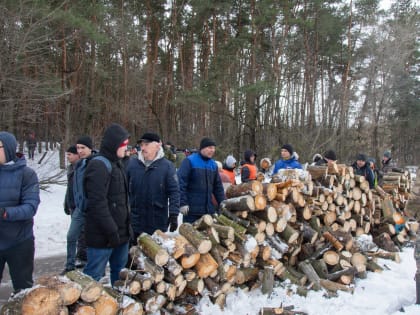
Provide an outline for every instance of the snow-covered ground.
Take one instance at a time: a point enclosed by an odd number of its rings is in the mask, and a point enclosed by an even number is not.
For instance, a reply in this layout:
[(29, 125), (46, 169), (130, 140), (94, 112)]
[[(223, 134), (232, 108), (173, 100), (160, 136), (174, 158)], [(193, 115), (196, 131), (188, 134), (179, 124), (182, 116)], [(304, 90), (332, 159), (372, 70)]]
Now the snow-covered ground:
[[(297, 311), (303, 311), (313, 315), (358, 315), (362, 314), (371, 315), (397, 314), (420, 315), (420, 305), (415, 305), (416, 293), (414, 277), (416, 271), (416, 267), (413, 255), (413, 248), (406, 248), (400, 254), (402, 262), (398, 264), (392, 261), (380, 259), (378, 263), (386, 269), (381, 273), (368, 272), (367, 279), (356, 281), (354, 294), (339, 292), (338, 297), (330, 298), (323, 297), (323, 292), (310, 291), (306, 298), (293, 293), (294, 288), (277, 287), (271, 297), (264, 296), (259, 289), (249, 293), (239, 290), (227, 296), (227, 304), (223, 312), (219, 307), (212, 304), (208, 298), (203, 298), (199, 304), (200, 314), (207, 315), (229, 314), (236, 315), (256, 315), (262, 307), (276, 307), (293, 305)], [(35, 218), (36, 258), (47, 257), (60, 254), (65, 255), (66, 249), (66, 234), (70, 221), (70, 217), (64, 214), (63, 205), (65, 186), (55, 184), (49, 186), (47, 191), (41, 191), (41, 203)], [(34, 168), (42, 180), (60, 172), (58, 165), (58, 152), (49, 152), (41, 165), (37, 164), (37, 159), (28, 162), (29, 166)]]

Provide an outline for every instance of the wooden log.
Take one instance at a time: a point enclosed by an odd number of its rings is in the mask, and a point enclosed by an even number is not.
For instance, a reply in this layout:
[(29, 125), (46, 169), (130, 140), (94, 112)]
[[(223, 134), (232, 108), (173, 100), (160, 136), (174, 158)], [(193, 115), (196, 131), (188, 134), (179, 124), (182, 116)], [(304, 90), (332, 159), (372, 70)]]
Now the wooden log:
[(335, 249), (339, 251), (343, 250), (344, 246), (337, 238), (333, 236), (330, 232), (327, 231), (323, 233), (323, 237), (332, 244)]
[(266, 206), (264, 210), (265, 211), (261, 211), (255, 212), (253, 214), (264, 221), (273, 223), (277, 222), (278, 218), (278, 213), (276, 209), (274, 207), (270, 206)]
[(330, 281), (331, 280), (320, 279), (320, 283), (322, 287), (329, 291), (331, 291), (335, 292), (339, 290), (352, 293), (354, 292), (354, 288), (343, 285), (336, 282)]
[(376, 257), (386, 259), (390, 259), (400, 264), (401, 260), (400, 256), (398, 252), (389, 252), (381, 250), (378, 251), (374, 252), (367, 252), (366, 255), (370, 257)]
[(101, 296), (91, 305), (94, 307), (96, 314), (107, 315), (115, 315), (118, 313), (119, 307), (117, 300), (110, 295), (105, 291), (102, 291), (102, 292)]
[(241, 196), (247, 195), (254, 196), (258, 194), (262, 194), (263, 192), (263, 186), (261, 182), (257, 181), (251, 181), (249, 182), (243, 183), (236, 185), (232, 185), (227, 188), (226, 193), (226, 197), (229, 199)]
[(10, 315), (14, 314), (31, 315), (60, 314), (63, 308), (63, 301), (61, 297), (59, 292), (52, 288), (48, 288), (43, 286), (38, 286), (27, 290), (29, 291), (18, 295), (14, 297), (8, 301), (2, 306), (1, 311), (2, 315)]
[(194, 228), (201, 231), (201, 230), (205, 230), (213, 225), (213, 219), (211, 215), (207, 214), (206, 214), (202, 216), (192, 224)]
[(204, 283), (203, 279), (199, 278), (195, 278), (190, 281), (187, 281), (187, 284), (186, 289), (189, 294), (198, 295), (198, 294), (202, 294), (203, 291), (205, 286)]
[(329, 250), (323, 254), (323, 259), (326, 263), (326, 264), (330, 266), (334, 266), (338, 264), (340, 259), (339, 255), (335, 251)]
[(326, 264), (324, 260), (322, 259), (316, 259), (314, 260), (310, 260), (313, 267), (316, 272), (320, 278), (326, 279), (328, 275), (328, 269)]
[(70, 306), (69, 308), (70, 314), (75, 315), (96, 315), (96, 312), (93, 306), (85, 304), (79, 303), (81, 302), (76, 302), (76, 303)]
[(317, 291), (321, 289), (320, 282), (320, 278), (315, 270), (311, 264), (308, 260), (303, 261), (299, 262), (298, 266), (300, 271), (304, 273), (315, 291)]
[(263, 183), (263, 194), (268, 198), (266, 199), (270, 201), (272, 200), (276, 197), (277, 193), (277, 188), (275, 184), (271, 183)]
[(175, 237), (171, 236), (168, 235), (160, 230), (156, 230), (153, 234), (152, 237), (160, 243), (158, 244), (171, 244), (171, 246), (163, 247), (168, 251), (169, 255), (176, 259), (180, 258), (184, 253), (185, 251), (185, 244), (188, 243), (186, 239), (183, 236), (179, 235)]
[(200, 259), (194, 267), (197, 272), (197, 275), (201, 278), (205, 278), (209, 276), (214, 273), (217, 269), (218, 265), (214, 258), (208, 253), (200, 255)]
[(254, 197), (255, 211), (261, 211), (265, 210), (265, 209), (267, 205), (267, 200), (264, 194), (259, 194)]
[(65, 278), (56, 276), (51, 276), (48, 275), (39, 277), (36, 281), (36, 284), (42, 286), (53, 289), (58, 291), (62, 299), (63, 305), (67, 306), (73, 304), (80, 298), (82, 287), (78, 284), (72, 281), (65, 280)]
[(245, 239), (245, 234), (247, 231), (247, 229), (241, 225), (228, 218), (223, 215), (219, 215), (218, 217), (217, 215), (217, 221), (221, 224), (227, 226), (232, 226), (235, 231), (235, 237), (244, 241)]
[(225, 216), (227, 218), (239, 225), (245, 228), (248, 228), (250, 224), (250, 222), (239, 217), (225, 208), (221, 207), (220, 214)]
[(139, 297), (143, 304), (144, 308), (145, 311), (149, 313), (155, 313), (161, 309), (166, 302), (167, 300), (164, 295), (159, 294), (152, 290), (147, 291), (142, 294)]
[(122, 298), (122, 302), (120, 303), (120, 307), (119, 312), (120, 310), (121, 315), (143, 315), (143, 305), (138, 301), (134, 300), (134, 299), (127, 296), (123, 296)]
[(100, 297), (103, 290), (102, 285), (90, 277), (76, 270), (74, 270), (66, 273), (66, 277), (75, 282), (79, 284), (82, 288), (80, 297), (84, 302), (90, 303), (96, 301)]
[(159, 282), (163, 280), (164, 275), (164, 271), (163, 267), (158, 265), (152, 260), (148, 257), (144, 255), (140, 247), (138, 246), (132, 246), (130, 249), (129, 253), (131, 257), (135, 260), (137, 268), (138, 269), (148, 273), (152, 276), (155, 282)]
[(328, 280), (335, 281), (339, 280), (343, 275), (349, 275), (353, 277), (357, 272), (357, 268), (355, 267), (350, 267), (350, 268), (338, 270), (338, 271), (331, 273), (328, 274), (327, 277)]
[(258, 277), (259, 269), (257, 268), (251, 267), (247, 267), (249, 268), (241, 267), (243, 268), (238, 268), (236, 272), (236, 284), (240, 285), (252, 280), (254, 280)]
[(144, 254), (155, 262), (158, 266), (162, 266), (166, 264), (168, 262), (169, 256), (168, 252), (157, 243), (150, 235), (146, 233), (142, 233), (137, 239), (138, 244), (141, 248)]
[(303, 241), (312, 244), (318, 239), (318, 232), (313, 229), (310, 225), (305, 223), (301, 225), (301, 235), (303, 239)]
[(179, 228), (179, 233), (183, 236), (197, 249), (200, 254), (204, 254), (209, 252), (211, 248), (212, 244), (210, 240), (205, 236), (194, 228), (191, 224), (187, 223), (182, 223)]
[(262, 282), (261, 289), (262, 293), (267, 295), (269, 296), (272, 294), (274, 286), (274, 268), (271, 266), (265, 266), (263, 272)]
[(218, 234), (221, 238), (229, 240), (233, 242), (234, 240), (234, 230), (231, 226), (227, 226), (218, 224), (213, 224), (212, 228), (214, 228), (217, 232)]
[(115, 281), (113, 287), (120, 292), (125, 294), (136, 295), (140, 293), (142, 286), (142, 285), (139, 281), (133, 280), (121, 280), (121, 279)]
[(298, 239), (299, 235), (299, 233), (293, 228), (288, 224), (287, 225), (285, 229), (285, 230), (280, 233), (281, 238), (285, 240), (288, 244), (292, 244), (293, 243)]
[(211, 278), (208, 277), (203, 279), (205, 286), (208, 289), (210, 296), (214, 297), (214, 298), (218, 296), (222, 293), (220, 284), (215, 281)]

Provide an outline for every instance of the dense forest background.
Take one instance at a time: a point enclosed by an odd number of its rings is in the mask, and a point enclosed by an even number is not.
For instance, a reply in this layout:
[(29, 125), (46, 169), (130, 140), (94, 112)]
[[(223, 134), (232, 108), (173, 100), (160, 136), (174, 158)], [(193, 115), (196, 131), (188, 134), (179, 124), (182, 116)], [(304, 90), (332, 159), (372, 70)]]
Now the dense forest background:
[(0, 130), (10, 130), (22, 141), (29, 132), (34, 131), (38, 139), (52, 143), (59, 142), (65, 148), (83, 134), (91, 135), (99, 147), (102, 132), (110, 122), (119, 122), (131, 132), (133, 145), (143, 132), (154, 131), (180, 148), (196, 148), (204, 135), (214, 138), (218, 144), (217, 158), (222, 159), (231, 152), (238, 160), (247, 148), (255, 149), (259, 158), (267, 156), (277, 160), (281, 144), (292, 143), (302, 162), (310, 160), (313, 154), (333, 148), (342, 162), (350, 162), (359, 151), (380, 160), (384, 150), (391, 150), (400, 165), (420, 164), (420, 114), (419, 5), (413, 0), (396, 0), (387, 12), (380, 9), (378, 0), (131, 0), (3, 0), (0, 4)]

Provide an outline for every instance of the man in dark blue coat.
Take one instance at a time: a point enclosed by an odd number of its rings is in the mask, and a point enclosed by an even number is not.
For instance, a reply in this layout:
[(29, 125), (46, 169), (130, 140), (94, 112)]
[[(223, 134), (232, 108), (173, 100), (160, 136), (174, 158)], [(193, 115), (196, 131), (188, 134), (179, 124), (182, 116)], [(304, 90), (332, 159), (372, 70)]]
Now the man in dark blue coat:
[(35, 248), (33, 228), (34, 222), (33, 218), (35, 215), (40, 202), (39, 193), (39, 184), (37, 176), (34, 170), (26, 166), (26, 161), (24, 157), (17, 157), (16, 152), (17, 142), (15, 138), (11, 133), (5, 132), (0, 132), (0, 241), (0, 283), (6, 262), (7, 263), (15, 292), (32, 287), (33, 283), (34, 253)]
[[(200, 143), (200, 147), (199, 152), (193, 154), (184, 159), (178, 171), (178, 175), (181, 195), (180, 207), (180, 211), (183, 215), (183, 221), (191, 223), (195, 221), (205, 214), (213, 214), (217, 212), (217, 208), (225, 198), (223, 186), (221, 181), (216, 162), (212, 158), (215, 153), (216, 142), (209, 138), (203, 138)], [(214, 204), (212, 199), (213, 195), (215, 199)]]
[[(84, 176), (84, 189), (86, 196), (85, 225), (85, 237), (87, 249), (87, 263), (83, 272), (98, 281), (105, 274), (106, 266), (109, 261), (110, 268), (111, 284), (119, 279), (119, 272), (127, 264), (130, 233), (128, 186), (124, 167), (122, 161), (127, 149), (129, 134), (123, 127), (117, 124), (111, 124), (104, 132), (99, 153), (100, 158), (96, 157), (91, 159), (88, 164)], [(110, 163), (110, 169), (106, 166)]]
[(145, 133), (138, 142), (141, 149), (138, 153), (138, 159), (132, 158), (128, 161), (127, 170), (127, 177), (129, 184), (129, 196), (131, 208), (131, 223), (133, 228), (134, 236), (133, 243), (136, 243), (137, 237), (144, 232), (151, 234), (157, 229), (165, 231), (169, 228), (171, 232), (176, 230), (179, 211), (180, 196), (178, 180), (175, 169), (174, 164), (166, 158), (160, 138), (156, 133)]

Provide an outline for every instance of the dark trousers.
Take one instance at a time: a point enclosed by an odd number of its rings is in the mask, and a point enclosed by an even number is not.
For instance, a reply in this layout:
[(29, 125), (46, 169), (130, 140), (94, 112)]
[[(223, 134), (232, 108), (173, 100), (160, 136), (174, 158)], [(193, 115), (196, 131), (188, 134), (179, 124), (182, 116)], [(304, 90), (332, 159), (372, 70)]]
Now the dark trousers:
[(2, 278), (2, 277), (6, 262), (9, 269), (10, 276), (12, 280), (14, 291), (17, 292), (22, 289), (31, 288), (33, 284), (34, 256), (34, 240), (35, 239), (31, 238), (11, 248), (4, 250), (0, 250), (0, 283)]

